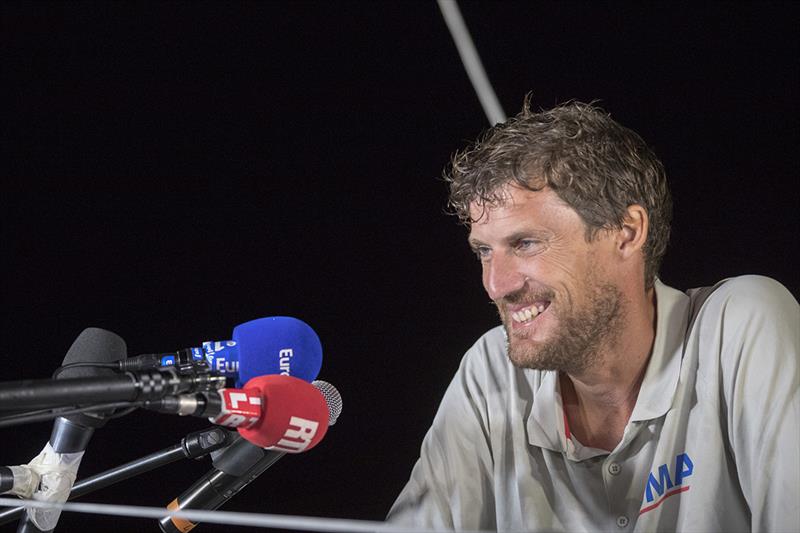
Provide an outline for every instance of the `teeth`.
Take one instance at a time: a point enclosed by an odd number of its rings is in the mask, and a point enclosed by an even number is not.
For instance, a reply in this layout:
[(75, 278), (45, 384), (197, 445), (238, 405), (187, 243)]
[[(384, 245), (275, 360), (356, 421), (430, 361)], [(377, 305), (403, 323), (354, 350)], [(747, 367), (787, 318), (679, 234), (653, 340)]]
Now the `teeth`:
[(513, 320), (520, 323), (529, 321), (535, 318), (538, 314), (544, 310), (544, 306), (540, 304), (539, 308), (532, 306), (516, 312), (512, 313)]

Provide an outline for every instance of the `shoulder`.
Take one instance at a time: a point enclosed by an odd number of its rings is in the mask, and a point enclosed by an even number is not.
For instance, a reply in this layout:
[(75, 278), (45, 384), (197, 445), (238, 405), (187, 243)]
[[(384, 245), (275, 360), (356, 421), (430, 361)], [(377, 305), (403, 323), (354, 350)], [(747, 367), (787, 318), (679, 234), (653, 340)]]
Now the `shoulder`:
[(738, 303), (770, 303), (776, 305), (782, 305), (793, 304), (796, 308), (797, 302), (785, 286), (771, 278), (759, 275), (745, 275), (737, 277), (729, 278), (718, 283), (714, 294), (718, 298), (734, 299)]
[(772, 322), (776, 325), (785, 325), (795, 329), (800, 315), (800, 306), (790, 292), (776, 280), (764, 276), (754, 275), (745, 275), (724, 280), (712, 287), (691, 290), (687, 292), (695, 303), (702, 305), (701, 314), (705, 314), (706, 319), (718, 319), (729, 325), (768, 321)]
[(507, 340), (504, 327), (501, 325), (491, 329), (482, 335), (465, 354), (465, 360), (476, 361), (497, 359), (506, 357), (507, 347)]
[(427, 439), (433, 445), (443, 450), (450, 449), (456, 441), (473, 440), (488, 437), (488, 432), (490, 404), (496, 400), (500, 391), (507, 389), (507, 380), (502, 369), (506, 364), (506, 338), (503, 328), (499, 326), (486, 332), (466, 351), (457, 370), (445, 392)]
[(507, 357), (507, 337), (503, 326), (497, 326), (483, 334), (464, 355), (460, 367), (459, 372), (479, 382), (502, 382), (508, 379), (507, 374), (513, 366)]
[(511, 399), (516, 398), (529, 403), (541, 385), (544, 378), (550, 372), (516, 367), (508, 358), (507, 338), (504, 326), (498, 326), (484, 333), (465, 354), (450, 387), (471, 398), (482, 398), (488, 402), (503, 405)]
[[(724, 280), (713, 287), (687, 291), (695, 308), (696, 317), (691, 334), (697, 340), (701, 359), (714, 362), (709, 368), (719, 366), (723, 380), (731, 387), (734, 382), (746, 378), (753, 383), (762, 383), (765, 388), (781, 373), (793, 373), (800, 359), (800, 306), (790, 292), (779, 282), (763, 276), (748, 275)], [(763, 380), (757, 379), (758, 375), (763, 375)]]

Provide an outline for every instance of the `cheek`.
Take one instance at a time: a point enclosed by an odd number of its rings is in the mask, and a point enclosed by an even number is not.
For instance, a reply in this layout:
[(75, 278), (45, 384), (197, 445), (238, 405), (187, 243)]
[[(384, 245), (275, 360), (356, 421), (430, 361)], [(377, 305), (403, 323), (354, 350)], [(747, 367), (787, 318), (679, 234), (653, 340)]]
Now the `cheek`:
[(547, 258), (547, 262), (546, 269), (563, 280), (575, 280), (579, 278), (579, 267), (576, 255), (573, 251), (573, 253), (556, 253)]
[(489, 274), (488, 269), (485, 264), (481, 264), (481, 279), (484, 290), (488, 293), (490, 292), (489, 287)]
[(541, 256), (536, 258), (532, 258), (525, 266), (525, 273), (527, 277), (549, 286), (554, 287), (561, 285), (571, 285), (580, 277), (579, 273), (580, 269), (576, 261), (575, 256), (564, 253), (553, 253), (546, 256)]

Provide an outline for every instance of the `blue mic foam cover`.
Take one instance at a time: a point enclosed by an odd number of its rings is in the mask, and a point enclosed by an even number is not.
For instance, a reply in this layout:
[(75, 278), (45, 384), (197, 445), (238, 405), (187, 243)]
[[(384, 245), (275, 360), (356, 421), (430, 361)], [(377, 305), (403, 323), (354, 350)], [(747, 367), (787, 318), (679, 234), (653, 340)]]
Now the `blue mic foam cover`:
[(239, 373), (236, 386), (240, 387), (252, 378), (265, 375), (287, 375), (311, 382), (317, 377), (322, 363), (322, 349), (320, 341), (313, 329), (304, 322), (296, 318), (279, 316), (256, 319), (236, 326), (233, 331), (233, 340), (236, 341), (239, 353)]

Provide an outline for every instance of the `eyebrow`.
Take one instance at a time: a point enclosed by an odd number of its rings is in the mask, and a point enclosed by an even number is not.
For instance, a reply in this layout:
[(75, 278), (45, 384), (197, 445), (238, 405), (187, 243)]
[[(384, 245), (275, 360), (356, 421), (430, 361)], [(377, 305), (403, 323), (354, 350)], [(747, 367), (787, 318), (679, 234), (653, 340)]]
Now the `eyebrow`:
[[(528, 230), (517, 231), (503, 238), (503, 242), (507, 244), (512, 244), (524, 239), (529, 238), (544, 239), (550, 236), (552, 233), (544, 230), (535, 230), (532, 229)], [(484, 242), (469, 235), (468, 239), (468, 243), (471, 248), (475, 248), (482, 245), (487, 245)]]
[(481, 241), (470, 237), (468, 237), (467, 241), (469, 246), (471, 249), (475, 249), (484, 244), (486, 244)]

